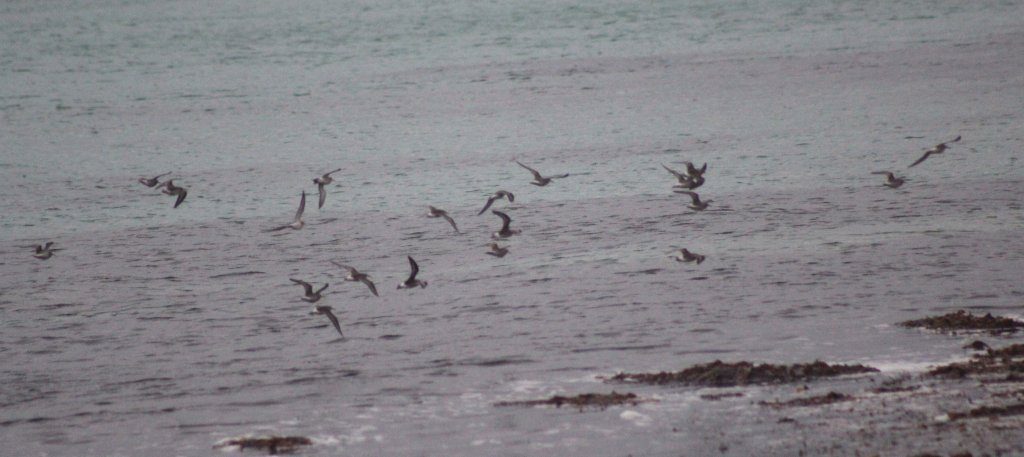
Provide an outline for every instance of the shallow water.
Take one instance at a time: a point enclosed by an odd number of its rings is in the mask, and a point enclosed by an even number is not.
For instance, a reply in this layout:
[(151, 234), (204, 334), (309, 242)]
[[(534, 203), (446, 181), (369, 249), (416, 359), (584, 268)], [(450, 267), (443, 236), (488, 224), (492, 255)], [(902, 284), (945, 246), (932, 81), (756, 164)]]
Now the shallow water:
[[(222, 438), (261, 433), (300, 434), (318, 442), (302, 455), (566, 455), (662, 455), (719, 453), (716, 428), (749, 428), (746, 442), (729, 449), (742, 456), (768, 439), (748, 404), (702, 404), (695, 389), (646, 389), (661, 401), (598, 412), (494, 408), (492, 403), (613, 389), (596, 378), (618, 372), (667, 370), (717, 360), (860, 362), (899, 371), (961, 355), (959, 340), (891, 326), (902, 320), (959, 308), (1023, 315), (1024, 222), (1021, 166), (1024, 46), (1022, 4), (753, 2), (608, 4), (384, 3), (93, 3), (18, 3), (1, 6), (5, 47), (0, 56), (0, 176), (7, 185), (0, 218), (0, 393), (2, 442), (22, 455), (205, 455)], [(516, 193), (515, 204), (499, 202), (523, 233), (507, 241), (512, 253), (500, 260), (484, 254), (498, 217), (476, 214), (488, 194), (500, 188)], [(707, 212), (690, 211), (660, 163), (681, 169), (684, 160), (709, 163), (702, 198), (715, 200)], [(310, 178), (338, 166), (324, 209), (307, 206), (305, 230), (266, 233), (291, 220), (301, 189), (316, 196)], [(346, 338), (338, 338), (323, 316), (312, 316), (290, 277), (331, 284), (324, 302), (337, 310)], [(190, 192), (183, 206), (134, 180), (168, 171)], [(376, 299), (359, 283), (347, 283), (329, 260), (345, 261), (374, 276), (382, 296)], [(407, 255), (417, 258), (427, 289), (394, 290), (408, 272)], [(514, 157), (548, 174), (571, 173), (545, 188), (534, 187)], [(951, 150), (907, 171), (923, 148), (963, 134)], [(428, 203), (449, 210), (464, 234), (455, 235), (443, 220), (425, 218)], [(709, 257), (700, 266), (673, 262), (667, 255), (682, 246)], [(892, 169), (910, 178), (901, 190), (883, 188), (876, 169)], [(63, 249), (43, 263), (31, 257), (31, 246), (50, 239)]]

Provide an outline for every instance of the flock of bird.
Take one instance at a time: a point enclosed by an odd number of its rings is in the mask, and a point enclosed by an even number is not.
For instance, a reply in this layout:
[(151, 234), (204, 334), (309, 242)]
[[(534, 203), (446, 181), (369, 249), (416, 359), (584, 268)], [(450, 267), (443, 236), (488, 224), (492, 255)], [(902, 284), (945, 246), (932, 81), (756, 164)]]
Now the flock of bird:
[[(689, 196), (692, 201), (687, 207), (697, 212), (707, 209), (713, 200), (702, 200), (695, 190), (705, 183), (706, 162), (698, 169), (692, 162), (686, 161), (684, 173), (674, 170), (663, 164), (663, 168), (673, 175), (677, 181), (674, 192)], [(330, 306), (316, 304), (322, 299), (329, 283), (317, 289), (310, 283), (289, 277), (291, 282), (303, 286), (304, 296), (300, 299), (314, 305), (313, 314), (325, 315), (340, 335), (344, 337), (339, 321)], [(488, 246), (491, 250), (485, 253), (500, 259), (510, 252), (508, 248), (499, 245), (497, 241), (507, 239), (522, 232), (511, 228), (511, 218), (502, 211), (490, 210), (503, 221), (499, 230), (491, 234), (492, 241)], [(187, 189), (174, 185), (172, 178), (162, 182), (159, 179), (171, 173), (164, 173), (151, 178), (139, 177), (138, 182), (149, 188), (160, 188), (163, 194), (176, 197), (173, 207), (178, 208), (185, 200), (188, 194)], [(360, 272), (352, 266), (332, 261), (334, 265), (347, 271), (346, 281), (363, 283), (373, 295), (379, 297), (379, 293), (369, 274)], [(410, 267), (410, 273), (407, 279), (397, 285), (397, 289), (427, 288), (428, 282), (417, 278), (419, 266), (411, 256), (407, 256)], [(298, 209), (291, 223), (267, 230), (268, 233), (289, 229), (300, 230), (306, 225), (302, 218), (306, 202), (306, 194), (304, 189), (301, 193)], [(569, 177), (568, 173), (544, 177), (536, 170), (516, 160), (516, 164), (532, 173), (533, 179), (530, 184), (541, 187), (548, 185), (554, 180)], [(312, 180), (318, 187), (318, 208), (322, 208), (326, 199), (326, 186), (334, 182), (331, 175), (342, 169), (335, 169)], [(670, 256), (679, 262), (701, 264), (706, 257), (681, 247)], [(959, 135), (954, 139), (937, 145), (926, 150), (922, 156), (908, 167), (913, 167), (921, 163), (931, 156), (943, 153), (951, 144), (962, 140)], [(483, 215), (496, 201), (504, 199), (510, 203), (515, 201), (515, 195), (505, 190), (499, 190), (487, 198), (486, 202), (477, 215)], [(34, 258), (46, 260), (62, 249), (53, 247), (54, 242), (50, 241), (35, 247)], [(447, 211), (429, 205), (427, 217), (445, 219), (456, 233), (460, 233), (456, 223)], [(877, 171), (871, 173), (886, 175), (887, 179), (883, 185), (894, 189), (904, 185), (906, 177), (898, 177), (890, 171)]]

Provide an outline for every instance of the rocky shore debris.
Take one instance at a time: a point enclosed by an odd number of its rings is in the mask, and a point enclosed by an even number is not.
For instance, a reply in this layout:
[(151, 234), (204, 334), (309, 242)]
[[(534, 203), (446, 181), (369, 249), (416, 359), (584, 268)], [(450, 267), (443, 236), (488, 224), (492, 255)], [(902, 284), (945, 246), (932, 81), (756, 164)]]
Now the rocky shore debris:
[(964, 413), (949, 413), (948, 416), (952, 421), (968, 418), (991, 418), (1005, 416), (1024, 415), (1024, 403), (1018, 403), (1005, 406), (987, 406), (976, 408)]
[(265, 450), (269, 455), (288, 454), (295, 452), (299, 447), (313, 444), (309, 438), (298, 436), (270, 436), (268, 437), (251, 437), (231, 439), (215, 445), (214, 449), (237, 446), (242, 453), (247, 449), (254, 449)]
[(642, 373), (620, 373), (606, 380), (606, 382), (632, 382), (648, 384), (681, 384), (711, 387), (729, 387), (756, 384), (778, 384), (809, 381), (820, 378), (874, 372), (879, 370), (863, 365), (831, 365), (821, 361), (804, 364), (783, 365), (765, 364), (756, 365), (746, 361), (727, 363), (717, 360), (711, 363), (698, 365), (676, 372)]
[(743, 397), (746, 395), (742, 392), (725, 392), (727, 393), (708, 394), (704, 394), (700, 395), (700, 398), (707, 401), (717, 401), (726, 398), (736, 398)]
[(776, 401), (772, 402), (764, 401), (760, 402), (760, 405), (775, 408), (797, 407), (816, 406), (821, 406), (836, 403), (850, 401), (855, 399), (855, 397), (837, 392), (831, 391), (825, 395), (803, 398), (799, 398), (786, 401)]
[(562, 396), (554, 396), (550, 398), (541, 400), (513, 401), (495, 403), (494, 406), (500, 407), (515, 406), (535, 406), (552, 405), (559, 408), (564, 405), (576, 407), (581, 410), (587, 407), (592, 407), (599, 408), (603, 410), (610, 406), (627, 404), (632, 405), (651, 400), (645, 400), (632, 393), (618, 393), (613, 390), (610, 394), (590, 393), (570, 397)]
[(959, 331), (984, 331), (991, 334), (1014, 333), (1024, 328), (1024, 322), (1004, 317), (994, 317), (990, 313), (983, 316), (974, 315), (964, 310), (958, 311), (939, 316), (929, 317), (922, 319), (901, 322), (896, 325), (911, 328), (923, 328), (945, 332), (955, 333)]
[(980, 376), (983, 382), (1019, 382), (1024, 381), (1024, 344), (1014, 344), (1000, 349), (989, 349), (985, 354), (976, 354), (970, 360), (938, 366), (927, 373), (934, 376), (961, 378), (971, 376)]

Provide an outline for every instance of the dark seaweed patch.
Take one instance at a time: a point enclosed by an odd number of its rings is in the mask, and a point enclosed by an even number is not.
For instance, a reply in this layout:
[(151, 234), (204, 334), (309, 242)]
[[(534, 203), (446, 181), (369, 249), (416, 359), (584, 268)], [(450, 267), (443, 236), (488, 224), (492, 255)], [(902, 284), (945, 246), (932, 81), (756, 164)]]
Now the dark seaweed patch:
[(1004, 317), (996, 317), (989, 314), (982, 316), (976, 316), (964, 310), (960, 310), (949, 314), (916, 320), (912, 320), (898, 323), (898, 325), (910, 328), (924, 328), (948, 332), (975, 330), (986, 331), (993, 334), (1012, 333), (1024, 328), (1024, 322), (1019, 321)]
[(742, 397), (746, 395), (742, 392), (726, 392), (728, 393), (710, 394), (704, 394), (699, 397), (702, 399), (708, 401), (717, 401), (725, 398)]
[(538, 400), (499, 402), (494, 405), (499, 407), (512, 406), (534, 406), (551, 405), (559, 408), (564, 405), (576, 407), (582, 410), (587, 407), (595, 407), (603, 410), (610, 406), (626, 404), (635, 405), (646, 400), (640, 399), (636, 394), (630, 393), (618, 393), (614, 391), (609, 394), (598, 394), (594, 393), (582, 394), (570, 397), (560, 396), (554, 396), (548, 399)]
[(975, 355), (968, 361), (939, 366), (929, 371), (929, 375), (959, 378), (975, 375), (990, 375), (1003, 376), (1005, 381), (1018, 381), (1024, 374), (1024, 360), (1019, 359), (1024, 356), (1024, 344), (1015, 344), (996, 350), (989, 349), (985, 354)]
[(234, 439), (214, 446), (215, 449), (231, 446), (238, 446), (241, 452), (248, 448), (253, 449), (258, 449), (267, 451), (269, 455), (275, 455), (283, 453), (292, 453), (301, 446), (311, 445), (312, 441), (308, 438), (300, 436), (288, 436), (284, 437), (274, 436), (269, 437), (253, 438), (246, 438)]
[(667, 384), (674, 383), (714, 387), (728, 387), (755, 384), (776, 384), (809, 381), (819, 378), (871, 372), (877, 372), (877, 369), (861, 365), (832, 365), (819, 361), (807, 364), (779, 365), (767, 364), (755, 365), (749, 362), (727, 363), (717, 361), (711, 363), (699, 365), (676, 372), (642, 373), (619, 373), (606, 381), (613, 382), (636, 382), (648, 384)]
[(968, 418), (987, 418), (1020, 415), (1024, 415), (1024, 403), (1018, 403), (1005, 406), (994, 407), (988, 406), (976, 408), (964, 413), (948, 413), (950, 420), (956, 420)]
[(850, 401), (854, 399), (854, 397), (840, 393), (834, 392), (830, 392), (827, 394), (813, 397), (801, 398), (791, 400), (782, 402), (770, 402), (764, 401), (760, 402), (761, 405), (776, 408), (815, 406), (819, 406), (841, 402)]

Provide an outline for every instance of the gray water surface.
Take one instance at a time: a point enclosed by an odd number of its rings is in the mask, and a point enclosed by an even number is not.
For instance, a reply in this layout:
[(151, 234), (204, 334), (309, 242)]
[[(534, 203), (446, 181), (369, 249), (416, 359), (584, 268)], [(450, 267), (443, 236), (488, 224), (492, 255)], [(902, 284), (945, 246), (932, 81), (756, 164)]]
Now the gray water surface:
[[(747, 420), (756, 408), (705, 403), (693, 387), (638, 391), (660, 401), (602, 411), (496, 408), (494, 402), (615, 390), (598, 379), (621, 371), (673, 370), (718, 359), (789, 363), (816, 360), (871, 364), (889, 371), (912, 370), (961, 355), (959, 339), (893, 327), (894, 322), (962, 308), (1020, 317), (1024, 312), (1024, 173), (1021, 169), (1024, 43), (1020, 2), (866, 2), (650, 2), (639, 5), (559, 2), (134, 2), (8, 3), (1, 6), (0, 175), (6, 190), (0, 205), (0, 439), (15, 455), (207, 455), (224, 438), (274, 433), (310, 436), (316, 443), (302, 455), (701, 455), (718, 450), (714, 427), (750, 427), (747, 442), (728, 451), (743, 456), (769, 438)], [(497, 202), (522, 232), (506, 242), (512, 252), (501, 260), (484, 254), (499, 218), (475, 213), (497, 188), (515, 192), (515, 203)], [(691, 211), (660, 164), (682, 169), (685, 160), (709, 164), (701, 197), (715, 200), (706, 212)], [(322, 210), (310, 199), (302, 231), (265, 232), (290, 221), (302, 189), (315, 198), (314, 176), (341, 166)], [(346, 337), (340, 339), (323, 316), (313, 316), (290, 277), (330, 286), (322, 303), (335, 307)], [(134, 180), (168, 171), (190, 193), (183, 206)], [(373, 276), (382, 297), (351, 281), (330, 260), (348, 263)], [(407, 255), (419, 261), (426, 289), (395, 290), (408, 273)], [(949, 151), (908, 170), (923, 148), (963, 135)], [(565, 178), (540, 189), (512, 159)], [(702, 265), (676, 263), (668, 254), (681, 246), (708, 256)], [(463, 233), (455, 234), (443, 220), (425, 218), (428, 203), (449, 210)], [(908, 184), (897, 191), (881, 186), (880, 168), (908, 175)], [(32, 258), (32, 246), (51, 239), (62, 249), (46, 262)]]

